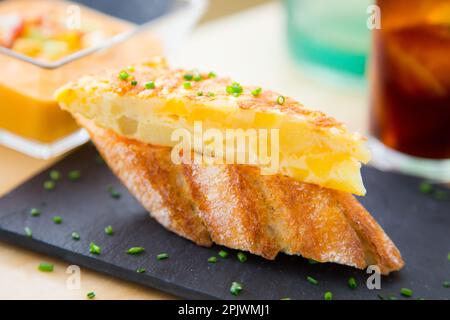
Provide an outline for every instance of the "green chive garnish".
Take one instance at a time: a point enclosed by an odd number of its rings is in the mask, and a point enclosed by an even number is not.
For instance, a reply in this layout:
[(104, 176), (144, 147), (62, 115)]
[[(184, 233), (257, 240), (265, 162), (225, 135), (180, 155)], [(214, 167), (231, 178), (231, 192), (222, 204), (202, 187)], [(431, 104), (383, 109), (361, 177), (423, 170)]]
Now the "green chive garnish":
[(450, 251), (447, 256), (448, 261), (450, 261)]
[(145, 248), (141, 247), (133, 247), (129, 248), (126, 252), (128, 254), (134, 255), (139, 254), (145, 251)]
[(313, 259), (308, 259), (308, 263), (312, 265), (316, 264), (320, 263), (319, 262)]
[(422, 182), (419, 187), (420, 191), (423, 193), (429, 193), (433, 190), (433, 186), (429, 183), (427, 182)]
[(146, 271), (146, 269), (144, 268), (139, 268), (135, 271), (138, 273), (145, 273)]
[(318, 284), (318, 281), (314, 278), (310, 276), (306, 276), (308, 277), (306, 278), (309, 283), (316, 285)]
[(90, 299), (94, 299), (96, 296), (95, 292), (88, 292), (87, 294), (87, 298)]
[(450, 281), (444, 281), (442, 284), (444, 288), (450, 288)]
[(333, 297), (332, 292), (328, 291), (324, 293), (324, 300), (332, 300)]
[(185, 89), (189, 89), (193, 87), (192, 86), (191, 82), (185, 82), (184, 81), (183, 86)]
[(257, 88), (251, 91), (251, 94), (255, 97), (259, 96), (261, 94), (262, 90), (262, 88), (260, 87)]
[(203, 91), (198, 91), (197, 94), (197, 96), (203, 96)]
[(351, 289), (355, 289), (357, 287), (357, 283), (355, 278), (351, 277), (348, 280), (348, 284)]
[(53, 171), (50, 171), (49, 175), (51, 179), (51, 180), (55, 181), (59, 180), (61, 176), (60, 172), (56, 170), (51, 170)]
[(184, 75), (183, 78), (188, 81), (191, 81), (193, 78), (193, 74), (189, 73), (188, 73)]
[(283, 105), (285, 101), (285, 97), (283, 96), (278, 96), (277, 100), (277, 104), (282, 105)]
[(52, 272), (54, 269), (54, 265), (50, 263), (46, 263), (44, 262), (39, 264), (38, 269), (39, 270), (43, 272)]
[(63, 220), (62, 217), (58, 216), (54, 216), (52, 219), (55, 224), (61, 224)]
[(81, 176), (81, 172), (78, 170), (71, 170), (68, 174), (68, 176), (69, 180), (74, 181), (78, 180)]
[(235, 296), (239, 295), (243, 288), (242, 284), (238, 282), (232, 282), (232, 284), (230, 288), (230, 293)]
[(147, 82), (145, 85), (145, 88), (148, 89), (154, 89), (155, 87), (155, 83), (153, 81), (149, 81), (151, 82)]
[(209, 258), (208, 257), (208, 262), (211, 263), (216, 263), (217, 261), (217, 257), (213, 256)]
[(114, 231), (111, 225), (110, 225), (106, 227), (105, 226), (104, 230), (107, 235), (113, 235), (114, 233)]
[(279, 300), (291, 300), (291, 298), (289, 297), (284, 297)]
[(213, 92), (208, 92), (208, 96), (210, 97), (214, 97), (215, 95), (215, 93)]
[(200, 73), (196, 73), (193, 77), (193, 80), (197, 82), (202, 80), (202, 77)]
[(410, 289), (406, 288), (401, 288), (400, 292), (403, 296), (407, 297), (411, 297), (413, 293), (414, 292)]
[(216, 78), (217, 74), (216, 76), (216, 73), (212, 72), (209, 72), (208, 75), (209, 78)]
[(218, 254), (221, 258), (227, 258), (228, 254), (229, 253), (223, 250), (220, 250)]
[(43, 185), (44, 189), (48, 191), (54, 190), (56, 186), (55, 182), (51, 180), (47, 180), (49, 181), (45, 181)]
[(166, 253), (161, 253), (159, 254), (158, 254), (156, 258), (158, 259), (156, 260), (163, 260), (169, 258), (169, 255)]
[(32, 236), (32, 232), (31, 228), (27, 227), (25, 227), (24, 230), (27, 237), (31, 238)]
[(135, 80), (133, 80), (130, 82), (132, 86), (135, 86), (139, 83)]
[(241, 252), (238, 252), (237, 255), (238, 260), (243, 263), (243, 262), (247, 261), (247, 257), (245, 253)]
[(243, 90), (242, 86), (238, 83), (237, 82), (233, 82), (231, 85), (226, 87), (226, 91), (227, 93), (232, 95), (236, 97), (237, 97), (242, 94)]
[(127, 80), (129, 76), (129, 74), (125, 71), (121, 71), (119, 74), (119, 78), (122, 80)]
[(121, 195), (118, 191), (113, 188), (115, 187), (110, 186), (109, 188), (108, 186), (108, 191), (111, 197), (115, 199), (119, 199), (121, 196)]
[(80, 236), (79, 233), (75, 232), (72, 232), (71, 236), (73, 240), (78, 240), (76, 241), (80, 240)]
[(98, 255), (102, 254), (101, 253), (101, 248), (97, 245), (95, 243), (91, 242), (89, 246), (89, 249), (90, 253)]
[(39, 209), (35, 208), (31, 208), (30, 211), (30, 215), (34, 217), (36, 217), (40, 216), (41, 212)]

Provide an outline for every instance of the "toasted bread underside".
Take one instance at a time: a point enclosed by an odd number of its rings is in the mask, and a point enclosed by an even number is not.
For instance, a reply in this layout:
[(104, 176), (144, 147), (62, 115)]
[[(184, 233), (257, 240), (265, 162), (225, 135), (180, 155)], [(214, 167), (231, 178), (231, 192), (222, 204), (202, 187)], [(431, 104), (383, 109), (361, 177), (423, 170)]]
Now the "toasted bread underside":
[(122, 137), (110, 130), (98, 127), (90, 120), (77, 116), (78, 122), (88, 130), (94, 143), (110, 167), (132, 193), (159, 223), (168, 229), (200, 245), (209, 246), (215, 243), (236, 249), (247, 251), (273, 260), (279, 252), (298, 255), (321, 262), (332, 262), (364, 269), (370, 265), (377, 265), (383, 274), (400, 269), (404, 264), (399, 251), (373, 218), (351, 194), (297, 181), (291, 178), (279, 175), (260, 175), (256, 168), (244, 165), (177, 165), (172, 162), (169, 147), (154, 146)]

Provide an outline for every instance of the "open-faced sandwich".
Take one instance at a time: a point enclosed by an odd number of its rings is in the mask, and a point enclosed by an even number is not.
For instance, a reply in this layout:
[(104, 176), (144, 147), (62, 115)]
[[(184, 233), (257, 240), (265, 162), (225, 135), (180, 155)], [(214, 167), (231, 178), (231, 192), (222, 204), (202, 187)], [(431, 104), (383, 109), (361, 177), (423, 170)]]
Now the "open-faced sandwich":
[[(169, 68), (162, 58), (145, 63), (82, 78), (59, 89), (55, 96), (63, 109), (68, 110), (87, 131), (108, 165), (157, 221), (170, 230), (201, 245), (208, 246), (214, 243), (247, 251), (273, 260), (279, 252), (298, 255), (321, 262), (334, 262), (363, 269), (370, 265), (377, 265), (383, 274), (400, 269), (404, 264), (399, 251), (377, 223), (352, 194), (363, 195), (365, 191), (360, 174), (361, 163), (366, 163), (370, 157), (364, 138), (347, 130), (345, 126), (320, 112), (307, 110), (298, 102), (271, 91), (252, 86), (243, 86), (227, 78), (218, 78), (215, 74)], [(244, 149), (237, 141), (240, 137), (247, 142)], [(180, 137), (184, 139), (193, 138), (180, 144)]]

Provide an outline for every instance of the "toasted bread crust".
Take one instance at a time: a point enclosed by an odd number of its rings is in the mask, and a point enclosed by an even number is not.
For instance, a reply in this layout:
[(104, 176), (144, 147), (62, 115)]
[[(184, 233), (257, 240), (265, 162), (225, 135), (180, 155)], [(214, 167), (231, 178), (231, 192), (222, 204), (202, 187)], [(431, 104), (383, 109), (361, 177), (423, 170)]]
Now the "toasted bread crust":
[(291, 178), (278, 175), (264, 176), (254, 167), (243, 165), (174, 165), (170, 158), (170, 148), (150, 145), (122, 137), (109, 130), (98, 127), (90, 120), (77, 116), (78, 122), (88, 130), (94, 143), (108, 164), (115, 173), (157, 221), (170, 230), (200, 245), (207, 246), (215, 243), (259, 255), (273, 260), (279, 252), (299, 255), (322, 262), (333, 262), (363, 269), (370, 265), (377, 265), (383, 274), (400, 269), (404, 263), (398, 250), (379, 225), (351, 194), (297, 181)]

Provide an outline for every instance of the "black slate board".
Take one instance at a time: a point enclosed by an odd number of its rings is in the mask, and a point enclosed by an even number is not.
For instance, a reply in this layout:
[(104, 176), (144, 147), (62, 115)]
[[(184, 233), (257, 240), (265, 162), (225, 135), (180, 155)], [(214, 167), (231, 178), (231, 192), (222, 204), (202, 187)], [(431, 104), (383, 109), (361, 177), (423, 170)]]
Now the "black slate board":
[[(8, 242), (63, 259), (69, 262), (158, 289), (186, 298), (235, 298), (228, 293), (231, 281), (243, 282), (244, 290), (238, 299), (279, 299), (286, 296), (295, 299), (322, 299), (324, 291), (332, 290), (334, 299), (377, 299), (378, 294), (395, 294), (398, 298), (400, 288), (406, 287), (414, 290), (414, 297), (450, 299), (450, 290), (442, 286), (443, 280), (450, 280), (450, 261), (446, 260), (450, 248), (450, 202), (437, 200), (418, 191), (419, 179), (381, 172), (369, 167), (362, 170), (368, 193), (361, 201), (384, 228), (402, 252), (406, 265), (402, 271), (381, 279), (382, 290), (369, 290), (364, 286), (368, 275), (363, 271), (333, 264), (322, 264), (310, 265), (304, 258), (280, 254), (275, 261), (267, 261), (259, 257), (250, 255), (247, 262), (241, 264), (235, 257), (235, 251), (229, 249), (230, 256), (214, 264), (208, 264), (207, 259), (219, 251), (221, 247), (203, 248), (167, 231), (148, 216), (146, 212), (118, 181), (105, 165), (99, 165), (95, 160), (97, 154), (93, 146), (87, 145), (67, 157), (53, 167), (64, 174), (54, 191), (45, 191), (41, 184), (48, 179), (48, 169), (0, 199), (0, 240)], [(143, 255), (133, 256), (125, 254), (126, 249), (133, 246), (143, 246), (147, 249)], [(73, 169), (82, 170), (81, 180), (74, 182), (66, 178), (67, 172)], [(89, 244), (92, 240), (104, 249), (99, 257), (89, 253)], [(121, 199), (113, 199), (107, 191), (108, 186), (113, 186), (122, 193)], [(347, 280), (351, 275), (358, 280), (359, 286), (356, 290), (348, 289)], [(41, 217), (31, 217), (29, 213), (30, 207), (39, 207), (42, 211)], [(117, 232), (112, 236), (106, 235), (103, 230), (106, 225), (112, 225)], [(160, 252), (168, 252), (171, 258), (158, 262), (155, 257)], [(52, 222), (52, 215), (61, 215), (65, 221), (58, 226)], [(319, 280), (319, 285), (315, 286), (304, 280), (309, 275)], [(33, 230), (33, 239), (26, 237), (23, 230), (27, 226)], [(73, 231), (80, 232), (81, 240), (75, 241), (70, 237)], [(135, 270), (141, 267), (147, 268), (147, 273), (139, 274)]]

